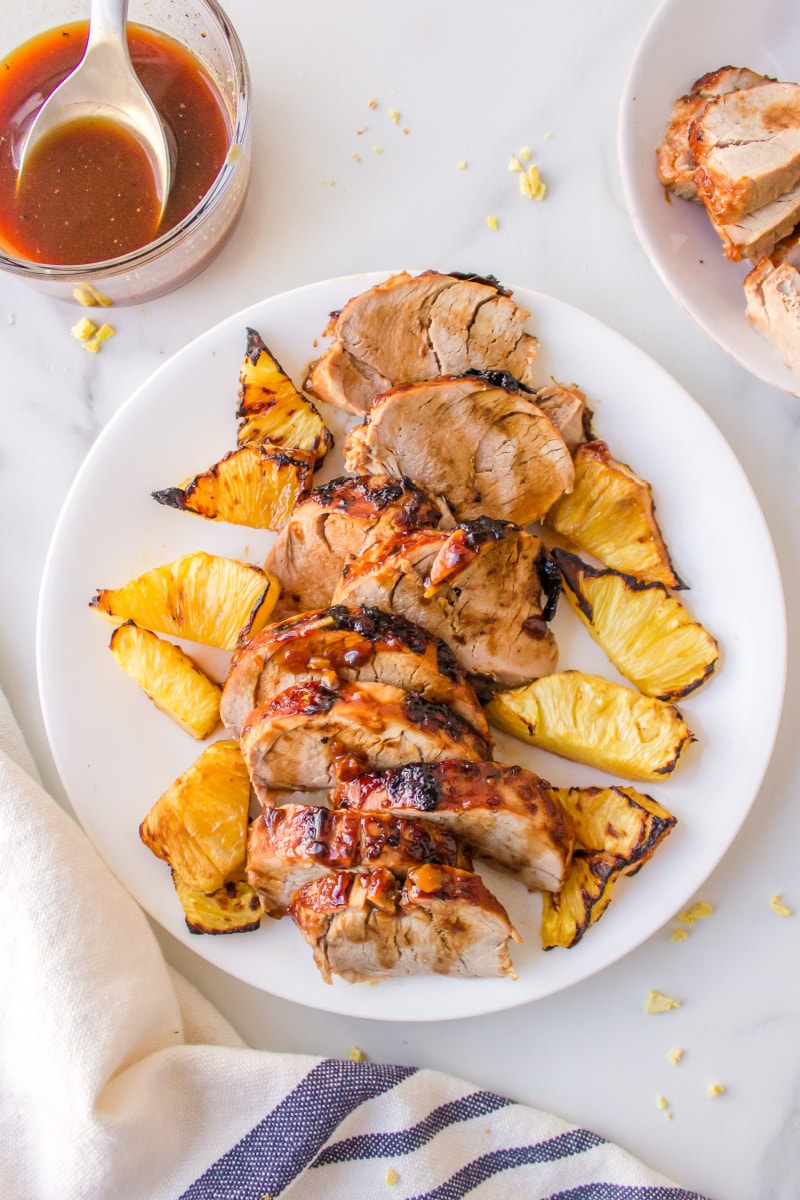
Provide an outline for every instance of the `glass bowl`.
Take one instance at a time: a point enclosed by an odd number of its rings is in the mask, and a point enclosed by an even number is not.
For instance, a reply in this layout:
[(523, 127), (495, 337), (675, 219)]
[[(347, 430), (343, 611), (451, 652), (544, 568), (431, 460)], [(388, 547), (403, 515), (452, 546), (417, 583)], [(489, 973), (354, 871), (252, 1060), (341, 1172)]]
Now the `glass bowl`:
[[(155, 29), (179, 42), (196, 56), (217, 88), (227, 111), (231, 135), (227, 156), (215, 180), (201, 201), (174, 227), (140, 249), (110, 260), (77, 266), (34, 263), (0, 251), (0, 269), (56, 298), (84, 303), (96, 293), (114, 304), (136, 304), (173, 290), (200, 272), (217, 255), (231, 232), (242, 209), (249, 179), (251, 152), (250, 79), (242, 46), (229, 20), (215, 0), (194, 0), (190, 6), (175, 0), (130, 0), (128, 20)], [(38, 34), (63, 23), (88, 19), (90, 0), (50, 0), (33, 6), (29, 0), (4, 0), (0, 9), (0, 58)]]

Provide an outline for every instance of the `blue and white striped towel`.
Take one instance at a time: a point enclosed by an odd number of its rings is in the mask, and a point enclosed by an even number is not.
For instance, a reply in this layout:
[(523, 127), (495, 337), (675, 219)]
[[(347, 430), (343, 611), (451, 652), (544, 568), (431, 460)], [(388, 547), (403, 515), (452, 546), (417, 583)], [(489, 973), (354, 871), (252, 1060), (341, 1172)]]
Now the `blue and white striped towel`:
[(107, 869), (83, 834), (36, 782), (36, 771), (4, 699), (0, 694), (0, 982), (0, 1195), (5, 1200), (284, 1200), (500, 1200), (703, 1200), (699, 1195), (671, 1184), (620, 1149), (591, 1133), (438, 1072), (363, 1062), (327, 1060), (247, 1049), (223, 1018), (183, 979), (169, 970), (142, 912)]

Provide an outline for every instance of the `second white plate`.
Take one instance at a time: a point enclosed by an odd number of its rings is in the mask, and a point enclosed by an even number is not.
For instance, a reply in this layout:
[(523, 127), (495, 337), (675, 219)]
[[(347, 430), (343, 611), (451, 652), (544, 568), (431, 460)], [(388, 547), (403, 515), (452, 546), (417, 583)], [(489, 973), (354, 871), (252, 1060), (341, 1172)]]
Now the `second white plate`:
[[(171, 933), (215, 966), (270, 993), (337, 1013), (388, 1020), (434, 1020), (498, 1011), (547, 995), (595, 973), (635, 947), (667, 921), (693, 894), (725, 852), (752, 804), (771, 753), (782, 701), (786, 647), (782, 591), (774, 553), (759, 507), (738, 462), (706, 414), (671, 377), (638, 349), (586, 314), (538, 293), (517, 287), (514, 298), (532, 311), (528, 328), (541, 338), (537, 378), (575, 380), (588, 392), (598, 436), (654, 485), (660, 521), (680, 576), (691, 586), (685, 603), (720, 640), (723, 655), (717, 676), (681, 706), (697, 738), (673, 777), (649, 790), (678, 817), (679, 826), (637, 878), (623, 881), (607, 913), (574, 950), (542, 952), (538, 936), (539, 902), (513, 881), (485, 871), (525, 940), (514, 952), (517, 980), (462, 980), (438, 977), (391, 980), (375, 985), (322, 984), (308, 949), (290, 920), (268, 921), (254, 934), (194, 937), (185, 926), (167, 867), (140, 844), (137, 827), (154, 800), (199, 754), (199, 745), (161, 714), (119, 669), (107, 648), (110, 629), (87, 605), (97, 587), (111, 587), (195, 548), (261, 562), (273, 535), (222, 525), (157, 505), (150, 494), (206, 468), (235, 444), (237, 384), (247, 325), (257, 328), (296, 381), (318, 352), (328, 314), (383, 275), (339, 278), (274, 297), (233, 316), (182, 350), (137, 391), (109, 424), (87, 457), (65, 504), (46, 564), (38, 618), (38, 671), (43, 710), (54, 759), (79, 820), (113, 870), (143, 907)], [(496, 758), (520, 762), (559, 784), (601, 782), (597, 773), (498, 736)], [(601, 653), (565, 607), (555, 622), (562, 664), (616, 677)], [(221, 679), (226, 655), (186, 646)], [(758, 634), (753, 617), (753, 581), (758, 589)], [(342, 470), (337, 449), (325, 475)], [(340, 414), (324, 412), (341, 434)]]
[(637, 48), (621, 98), (619, 122), (619, 153), (623, 183), (630, 215), (644, 248), (669, 291), (708, 336), (749, 372), (779, 389), (800, 397), (800, 379), (784, 364), (775, 350), (746, 322), (742, 282), (752, 264), (728, 262), (702, 206), (673, 196), (669, 204), (656, 176), (656, 150), (662, 140), (674, 102), (702, 75), (725, 65), (745, 66), (783, 80), (797, 80), (800, 57), (800, 10), (793, 0), (762, 0), (756, 4), (732, 4), (727, 0), (665, 0), (653, 17)]

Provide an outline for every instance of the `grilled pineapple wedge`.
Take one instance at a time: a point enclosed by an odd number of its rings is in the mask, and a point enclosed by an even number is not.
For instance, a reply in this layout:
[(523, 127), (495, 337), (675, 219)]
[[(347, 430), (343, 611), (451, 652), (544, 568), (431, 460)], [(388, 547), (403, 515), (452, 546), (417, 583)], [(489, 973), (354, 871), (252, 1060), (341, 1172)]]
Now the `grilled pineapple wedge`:
[(173, 872), (173, 881), (184, 913), (187, 926), (193, 934), (224, 934), (253, 931), (259, 927), (263, 912), (260, 900), (254, 889), (243, 879), (229, 880), (209, 895), (192, 886)]
[(493, 724), (514, 736), (550, 752), (627, 778), (656, 782), (673, 771), (683, 750), (692, 739), (690, 730), (675, 707), (626, 687), (576, 670), (568, 670), (543, 677), (522, 688), (497, 694), (485, 709)]
[(653, 798), (631, 787), (603, 786), (556, 788), (559, 800), (572, 818), (575, 828), (576, 841), (580, 849), (588, 851), (600, 851), (614, 856), (621, 873), (634, 874), (651, 856), (676, 825), (676, 818)]
[(189, 768), (180, 775), (155, 803), (140, 826), (140, 839), (156, 856), (167, 862), (182, 881), (206, 894), (216, 892), (245, 862), (250, 793), (249, 776), (237, 742), (227, 738), (210, 745)]
[(575, 474), (573, 490), (559, 499), (547, 514), (546, 524), (578, 548), (591, 554), (604, 564), (648, 582), (659, 582), (670, 588), (679, 589), (685, 586), (675, 572), (665, 543), (656, 520), (651, 487), (627, 466), (612, 457), (605, 441), (596, 440), (580, 444), (574, 456)]
[(155, 705), (195, 738), (202, 740), (210, 734), (219, 722), (219, 705), (222, 689), (208, 677), (182, 649), (147, 629), (140, 629), (133, 621), (127, 621), (115, 630), (110, 641), (110, 648), (117, 662), (138, 684)]
[(560, 893), (543, 893), (541, 936), (543, 949), (574, 946), (605, 911), (612, 897), (616, 882), (621, 876), (635, 874), (652, 855), (676, 823), (676, 819), (654, 799), (630, 787), (574, 787), (556, 789), (557, 795), (574, 822), (577, 847)]
[(239, 405), (237, 416), (241, 421), (238, 433), (238, 445), (267, 445), (290, 451), (301, 449), (312, 453), (315, 466), (319, 465), (333, 444), (333, 437), (313, 403), (301, 394), (284, 371), (257, 331), (248, 327), (246, 353), (240, 370)]
[(196, 476), (184, 487), (174, 487), (151, 493), (159, 503), (209, 519), (255, 528), (277, 530), (285, 523), (298, 501), (308, 493), (312, 483), (314, 456), (310, 451), (298, 450), (288, 453), (256, 445), (247, 445), (229, 453), (207, 470)]
[(593, 638), (602, 648), (616, 668), (644, 694), (666, 700), (677, 699), (690, 693), (700, 686), (714, 670), (720, 653), (717, 642), (700, 624), (691, 618), (682, 604), (660, 583), (646, 583), (610, 568), (596, 569), (569, 552), (555, 548), (552, 553), (561, 573), (566, 598)]
[(100, 589), (90, 603), (90, 607), (115, 624), (131, 619), (140, 627), (223, 649), (234, 650), (239, 640), (255, 635), (266, 625), (279, 593), (279, 584), (275, 578), (256, 566), (202, 552), (195, 552), (147, 572), (116, 589)]
[(547, 950), (557, 947), (569, 948), (579, 942), (586, 930), (603, 915), (612, 897), (614, 885), (621, 874), (617, 860), (613, 854), (575, 850), (562, 890), (556, 893), (542, 892), (541, 944)]

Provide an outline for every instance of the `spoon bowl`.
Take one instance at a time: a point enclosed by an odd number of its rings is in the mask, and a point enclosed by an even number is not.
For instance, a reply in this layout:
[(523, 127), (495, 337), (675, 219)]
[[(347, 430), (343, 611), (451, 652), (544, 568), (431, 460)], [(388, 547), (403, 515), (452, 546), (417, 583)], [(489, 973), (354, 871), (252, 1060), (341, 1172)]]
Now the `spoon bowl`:
[(156, 196), (163, 218), (171, 183), (171, 168), (169, 148), (163, 124), (149, 96), (142, 85), (132, 65), (126, 35), (128, 0), (92, 0), (88, 41), (83, 58), (77, 66), (48, 97), (29, 128), (20, 152), (18, 175), (20, 181), (34, 149), (48, 134), (72, 122), (89, 119), (110, 122), (127, 130), (145, 151), (153, 170)]

